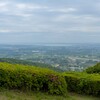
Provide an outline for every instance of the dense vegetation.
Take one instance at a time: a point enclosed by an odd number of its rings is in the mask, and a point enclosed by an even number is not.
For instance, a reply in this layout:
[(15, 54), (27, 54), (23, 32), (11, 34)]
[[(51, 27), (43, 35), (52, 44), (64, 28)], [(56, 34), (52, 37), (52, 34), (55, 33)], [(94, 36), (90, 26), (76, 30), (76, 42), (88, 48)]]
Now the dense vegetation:
[(100, 75), (98, 74), (92, 74), (82, 73), (78, 72), (80, 73), (76, 72), (66, 72), (62, 74), (65, 76), (65, 79), (67, 83), (68, 87), (68, 91), (74, 92), (82, 94), (92, 95), (96, 96), (100, 96)]
[(100, 63), (98, 63), (94, 66), (90, 67), (86, 69), (86, 72), (90, 74), (95, 73), (99, 73), (100, 75)]
[(67, 90), (67, 85), (65, 81), (64, 77), (63, 77), (58, 73), (48, 69), (31, 66), (28, 66), (16, 64), (2, 63), (1, 61), (0, 66), (0, 87), (6, 88), (9, 89), (16, 89), (25, 90), (40, 91), (47, 92), (51, 94), (65, 95)]

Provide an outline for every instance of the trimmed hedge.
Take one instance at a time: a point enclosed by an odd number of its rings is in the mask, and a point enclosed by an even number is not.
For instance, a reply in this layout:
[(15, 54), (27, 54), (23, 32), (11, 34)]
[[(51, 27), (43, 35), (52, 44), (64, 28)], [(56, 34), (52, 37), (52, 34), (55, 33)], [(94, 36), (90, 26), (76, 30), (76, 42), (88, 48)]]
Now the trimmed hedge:
[(0, 87), (6, 88), (8, 89), (12, 89), (27, 90), (40, 91), (47, 92), (51, 94), (64, 95), (66, 95), (66, 90), (67, 92), (66, 88), (67, 88), (66, 82), (64, 78), (64, 77), (57, 73), (51, 70), (44, 68), (39, 68), (32, 66), (27, 66), (15, 64), (4, 63), (0, 63)]
[(100, 96), (100, 75), (98, 74), (92, 74), (82, 73), (74, 72), (70, 72), (68, 73), (63, 73), (64, 76), (67, 83), (68, 91), (74, 92), (82, 94), (92, 95), (96, 96)]

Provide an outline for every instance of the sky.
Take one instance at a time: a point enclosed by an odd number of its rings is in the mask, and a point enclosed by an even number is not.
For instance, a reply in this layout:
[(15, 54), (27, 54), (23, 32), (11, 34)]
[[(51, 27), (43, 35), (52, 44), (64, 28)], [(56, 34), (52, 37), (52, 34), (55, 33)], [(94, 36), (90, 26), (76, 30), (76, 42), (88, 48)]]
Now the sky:
[(100, 43), (100, 0), (0, 0), (0, 44), (25, 44), (44, 43)]

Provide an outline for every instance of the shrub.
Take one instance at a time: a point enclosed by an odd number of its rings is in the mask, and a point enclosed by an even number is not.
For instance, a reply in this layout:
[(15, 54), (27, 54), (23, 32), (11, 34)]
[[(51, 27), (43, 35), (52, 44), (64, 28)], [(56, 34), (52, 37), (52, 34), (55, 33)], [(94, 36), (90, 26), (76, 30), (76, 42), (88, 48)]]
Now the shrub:
[(77, 92), (78, 93), (92, 95), (96, 96), (100, 96), (100, 75), (98, 74), (93, 74), (81, 73), (77, 73), (71, 72), (73, 73), (65, 73), (63, 74), (67, 83), (68, 87), (68, 90), (72, 92)]
[(10, 89), (14, 89), (27, 90), (40, 91), (47, 92), (51, 94), (64, 95), (66, 94), (66, 91), (67, 87), (66, 82), (63, 76), (62, 76), (58, 73), (51, 70), (45, 68), (41, 68), (32, 66), (27, 66), (15, 64), (4, 63), (0, 63), (0, 87), (2, 87)]

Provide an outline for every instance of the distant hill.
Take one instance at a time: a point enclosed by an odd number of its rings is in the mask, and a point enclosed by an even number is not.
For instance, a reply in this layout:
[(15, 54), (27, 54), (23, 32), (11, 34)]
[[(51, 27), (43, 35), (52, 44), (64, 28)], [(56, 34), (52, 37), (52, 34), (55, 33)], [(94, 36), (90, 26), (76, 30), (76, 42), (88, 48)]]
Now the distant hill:
[(95, 73), (99, 73), (100, 75), (100, 63), (98, 63), (94, 66), (90, 67), (86, 69), (86, 72), (90, 74)]
[(39, 67), (47, 68), (57, 71), (62, 72), (62, 70), (58, 68), (56, 68), (48, 64), (36, 62), (32, 62), (30, 61), (17, 59), (11, 58), (0, 58), (0, 62), (5, 62), (13, 64), (18, 64), (27, 65)]

